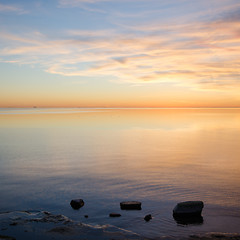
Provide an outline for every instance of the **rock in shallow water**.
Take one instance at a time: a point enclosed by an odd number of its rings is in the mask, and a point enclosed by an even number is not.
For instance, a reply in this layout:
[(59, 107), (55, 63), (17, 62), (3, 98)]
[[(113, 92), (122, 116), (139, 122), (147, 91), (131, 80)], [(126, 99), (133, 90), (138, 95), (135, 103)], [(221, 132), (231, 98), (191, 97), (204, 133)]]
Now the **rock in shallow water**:
[(84, 201), (81, 199), (75, 199), (71, 200), (70, 204), (72, 208), (76, 210), (84, 206)]
[(202, 210), (204, 206), (203, 202), (201, 201), (185, 201), (187, 202), (182, 202), (177, 204), (173, 210), (173, 216), (176, 217), (184, 217), (197, 216), (201, 216)]
[(124, 202), (121, 202), (120, 205), (121, 209), (124, 210), (141, 210), (141, 202), (135, 201), (128, 201)]
[(151, 214), (149, 214), (145, 216), (144, 219), (146, 221), (150, 221), (152, 218)]

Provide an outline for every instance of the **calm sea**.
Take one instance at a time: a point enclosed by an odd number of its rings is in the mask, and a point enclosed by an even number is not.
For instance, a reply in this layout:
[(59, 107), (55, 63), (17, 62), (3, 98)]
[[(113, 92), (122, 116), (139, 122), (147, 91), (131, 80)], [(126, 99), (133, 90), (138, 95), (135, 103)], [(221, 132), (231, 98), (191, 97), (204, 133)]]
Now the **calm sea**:
[[(83, 109), (79, 108), (71, 109), (0, 109), (0, 213), (31, 210), (48, 211), (54, 214), (63, 214), (73, 220), (89, 224), (93, 226), (109, 224), (151, 238), (166, 236), (176, 237), (209, 232), (223, 232), (240, 233), (240, 109)], [(205, 205), (202, 213), (203, 223), (186, 224), (177, 223), (172, 216), (172, 210), (177, 203), (190, 200), (203, 200)], [(136, 200), (142, 202), (142, 211), (120, 211), (119, 203), (125, 200)], [(77, 211), (72, 209), (69, 204), (72, 198), (82, 198), (85, 202), (84, 207)], [(110, 212), (116, 212), (121, 214), (121, 218), (108, 218)], [(151, 214), (153, 219), (147, 223), (143, 219), (146, 214)], [(84, 215), (90, 216), (85, 219)]]

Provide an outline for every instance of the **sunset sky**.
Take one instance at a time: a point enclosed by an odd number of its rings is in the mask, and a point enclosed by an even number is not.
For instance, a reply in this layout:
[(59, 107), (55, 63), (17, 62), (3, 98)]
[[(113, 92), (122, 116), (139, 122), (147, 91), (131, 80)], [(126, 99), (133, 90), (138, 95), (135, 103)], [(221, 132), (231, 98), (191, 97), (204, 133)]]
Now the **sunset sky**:
[(34, 106), (43, 107), (240, 107), (240, 0), (234, 0), (57, 0), (0, 0), (0, 107), (30, 107)]

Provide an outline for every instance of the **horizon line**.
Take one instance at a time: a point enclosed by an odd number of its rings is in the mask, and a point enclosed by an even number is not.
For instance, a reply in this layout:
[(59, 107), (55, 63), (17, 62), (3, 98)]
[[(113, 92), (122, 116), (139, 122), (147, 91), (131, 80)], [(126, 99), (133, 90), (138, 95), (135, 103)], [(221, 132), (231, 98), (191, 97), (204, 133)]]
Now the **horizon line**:
[(79, 109), (83, 108), (81, 109), (239, 109), (240, 107), (240, 106), (236, 107), (57, 107), (51, 106), (53, 107), (39, 106), (33, 106), (31, 107), (0, 107), (0, 109), (36, 109), (41, 109), (60, 108), (70, 109), (72, 108)]

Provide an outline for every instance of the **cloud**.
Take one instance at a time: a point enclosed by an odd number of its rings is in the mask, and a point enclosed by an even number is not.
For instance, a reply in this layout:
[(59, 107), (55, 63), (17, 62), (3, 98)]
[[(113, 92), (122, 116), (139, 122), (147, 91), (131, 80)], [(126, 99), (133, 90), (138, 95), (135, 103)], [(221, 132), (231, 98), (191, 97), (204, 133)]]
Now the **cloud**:
[(101, 2), (112, 1), (110, 0), (59, 0), (59, 3), (62, 5), (77, 5), (83, 3), (92, 3)]
[(59, 0), (60, 5), (65, 6), (77, 6), (83, 4), (93, 4), (103, 2), (128, 2), (147, 1), (145, 0)]
[(84, 10), (89, 12), (93, 12), (102, 14), (106, 14), (106, 11), (102, 9), (96, 8), (92, 8), (91, 6), (97, 3), (112, 1), (110, 0), (59, 0), (59, 7), (62, 8), (66, 8), (79, 7)]
[(0, 2), (0, 12), (10, 12), (14, 13), (23, 14), (27, 13), (24, 9), (18, 6), (13, 5), (9, 5), (1, 4)]
[(91, 11), (95, 11), (93, 12), (97, 11), (101, 12), (102, 11), (98, 9), (94, 9), (87, 7), (83, 7), (87, 5), (85, 4), (93, 4), (98, 3), (112, 1), (110, 0), (59, 0), (59, 6), (62, 7), (78, 7), (78, 6), (85, 9), (86, 10)]
[[(0, 50), (1, 61), (23, 64), (39, 65), (43, 69), (49, 73), (67, 76), (93, 77), (109, 77), (120, 83), (131, 83), (135, 85), (139, 85), (158, 82), (174, 84), (185, 87), (192, 87), (198, 89), (222, 89), (228, 87), (240, 86), (240, 52), (239, 31), (240, 23), (238, 17), (232, 17), (231, 22), (226, 14), (221, 14), (222, 18), (214, 19), (211, 21), (195, 21), (184, 23), (165, 24), (153, 23), (149, 24), (121, 26), (119, 29), (106, 29), (94, 31), (84, 30), (69, 30), (62, 33), (62, 37), (53, 38), (36, 31), (30, 33), (18, 35), (2, 31), (0, 44), (5, 47)], [(234, 10), (238, 13), (238, 8)]]

